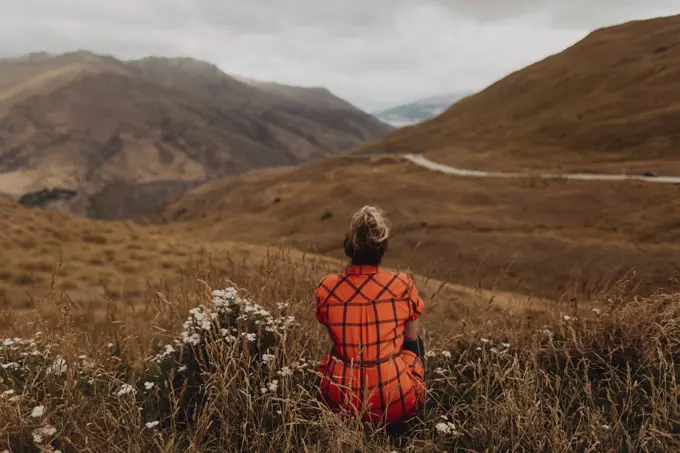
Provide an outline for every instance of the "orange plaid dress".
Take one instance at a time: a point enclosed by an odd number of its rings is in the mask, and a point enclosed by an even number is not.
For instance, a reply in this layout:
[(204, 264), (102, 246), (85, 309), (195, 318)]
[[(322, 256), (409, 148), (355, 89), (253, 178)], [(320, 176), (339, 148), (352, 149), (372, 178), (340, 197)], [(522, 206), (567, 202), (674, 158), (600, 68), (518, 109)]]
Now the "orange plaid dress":
[(418, 318), (423, 311), (424, 303), (410, 277), (406, 274), (384, 272), (380, 267), (351, 265), (342, 274), (326, 276), (318, 285), (316, 293), (316, 315), (319, 322), (328, 328), (334, 344), (332, 352), (321, 361), (320, 371), (323, 376), (321, 384), (322, 397), (331, 408), (348, 414), (362, 413), (364, 420), (372, 422), (401, 422), (413, 417), (424, 400), (425, 388), (423, 384), (424, 366), (419, 357), (411, 351), (403, 350), (405, 322)]

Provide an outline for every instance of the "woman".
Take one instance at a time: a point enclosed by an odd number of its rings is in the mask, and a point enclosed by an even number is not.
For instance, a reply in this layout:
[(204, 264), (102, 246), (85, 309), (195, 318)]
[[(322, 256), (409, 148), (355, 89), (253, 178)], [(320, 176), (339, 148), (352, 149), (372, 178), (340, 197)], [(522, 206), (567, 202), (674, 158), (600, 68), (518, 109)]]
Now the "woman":
[(377, 423), (403, 423), (415, 415), (425, 396), (423, 381), (424, 368), (422, 362), (423, 344), (418, 335), (418, 319), (425, 307), (410, 277), (406, 274), (385, 272), (379, 267), (386, 252), (390, 230), (387, 220), (378, 208), (366, 205), (353, 216), (345, 241), (345, 252), (352, 262), (342, 274), (326, 276), (317, 287), (316, 315), (319, 322), (327, 327), (334, 344), (332, 351), (321, 363), (320, 370), (323, 376), (321, 384), (322, 397), (330, 407), (349, 416), (361, 413), (363, 420)]

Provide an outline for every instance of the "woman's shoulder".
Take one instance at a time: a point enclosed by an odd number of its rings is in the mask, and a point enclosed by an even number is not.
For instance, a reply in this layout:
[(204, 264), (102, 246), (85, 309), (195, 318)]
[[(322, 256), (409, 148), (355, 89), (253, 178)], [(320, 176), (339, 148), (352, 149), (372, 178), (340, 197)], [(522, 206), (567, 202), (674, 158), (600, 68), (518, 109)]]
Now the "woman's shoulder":
[(329, 289), (334, 285), (340, 280), (341, 276), (340, 274), (330, 274), (325, 276), (318, 282), (316, 287), (318, 292), (324, 288)]
[(402, 286), (406, 289), (413, 285), (413, 280), (409, 273), (401, 272), (397, 272), (381, 271), (375, 276), (382, 283), (389, 282), (393, 285), (397, 285)]

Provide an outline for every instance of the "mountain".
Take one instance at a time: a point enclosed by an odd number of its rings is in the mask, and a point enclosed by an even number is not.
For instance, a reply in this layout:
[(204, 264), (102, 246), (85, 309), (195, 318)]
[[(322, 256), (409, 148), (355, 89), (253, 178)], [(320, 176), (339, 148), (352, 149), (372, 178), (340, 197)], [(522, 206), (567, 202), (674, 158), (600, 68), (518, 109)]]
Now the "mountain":
[(676, 286), (680, 261), (680, 200), (678, 186), (638, 182), (549, 181), (537, 179), (467, 178), (430, 171), (403, 160), (401, 153), (418, 151), (443, 162), (468, 163), (505, 170), (528, 165), (587, 165), (612, 169), (638, 165), (661, 165), (666, 172), (678, 165), (677, 149), (680, 94), (676, 89), (680, 74), (680, 16), (633, 23), (597, 31), (570, 49), (511, 75), (481, 93), (465, 98), (432, 120), (395, 131), (384, 139), (349, 152), (293, 167), (256, 171), (234, 178), (217, 180), (191, 190), (163, 206), (150, 220), (205, 238), (220, 238), (272, 244), (282, 241), (304, 250), (311, 250), (339, 258), (343, 256), (342, 238), (352, 212), (369, 202), (384, 207), (396, 225), (387, 258), (390, 265), (409, 265), (417, 273), (465, 285), (501, 289), (552, 298), (583, 298), (632, 275), (628, 289), (637, 284), (641, 293)]
[(399, 129), (380, 142), (366, 148), (366, 152), (427, 153), (447, 163), (458, 164), (470, 163), (480, 166), (495, 166), (506, 170), (526, 164), (542, 166), (570, 165), (641, 160), (661, 160), (676, 163), (680, 144), (680, 91), (676, 88), (680, 76), (680, 15), (641, 21), (635, 21), (594, 31), (581, 41), (564, 51), (511, 74), (478, 93), (461, 100), (432, 120), (417, 126)]
[(459, 100), (472, 94), (472, 91), (460, 94), (454, 94), (434, 96), (414, 102), (394, 107), (380, 112), (374, 113), (374, 116), (383, 122), (396, 127), (400, 127), (420, 123), (438, 115), (444, 111)]
[(224, 73), (212, 64), (185, 58), (146, 58), (134, 61), (125, 61), (81, 51), (62, 55), (36, 54), (0, 61), (0, 192), (15, 199), (57, 188), (76, 192), (75, 197), (48, 204), (54, 208), (104, 219), (134, 217), (150, 210), (170, 197), (208, 180), (268, 166), (289, 165), (339, 152), (385, 135), (391, 128), (322, 89), (294, 87), (264, 83), (245, 83)]

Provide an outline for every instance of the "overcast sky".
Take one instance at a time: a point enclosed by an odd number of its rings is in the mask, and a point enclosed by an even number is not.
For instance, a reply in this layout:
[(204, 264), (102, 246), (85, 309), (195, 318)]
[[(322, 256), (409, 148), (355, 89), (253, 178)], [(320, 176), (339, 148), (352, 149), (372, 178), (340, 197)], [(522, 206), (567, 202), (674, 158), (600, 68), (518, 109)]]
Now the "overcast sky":
[(565, 48), (582, 38), (592, 29), (625, 21), (680, 13), (680, 1), (674, 0), (106, 0), (0, 0), (0, 56), (12, 56), (35, 51), (61, 52), (84, 49), (128, 59), (149, 55), (188, 56), (213, 62), (229, 73), (290, 84), (326, 87), (369, 112), (431, 95), (481, 89), (512, 71)]

